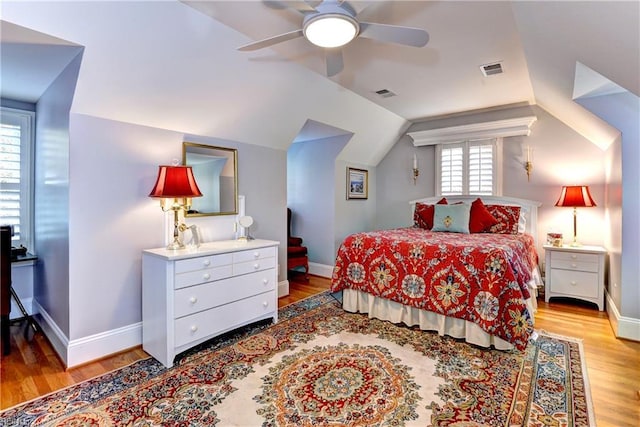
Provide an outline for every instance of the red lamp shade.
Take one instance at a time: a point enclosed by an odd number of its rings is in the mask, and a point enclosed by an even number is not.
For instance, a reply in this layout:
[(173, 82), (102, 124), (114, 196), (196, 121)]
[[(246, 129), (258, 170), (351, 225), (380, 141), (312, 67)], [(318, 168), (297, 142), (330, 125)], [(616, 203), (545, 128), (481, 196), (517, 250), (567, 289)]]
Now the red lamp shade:
[(159, 170), (157, 180), (154, 187), (148, 197), (161, 198), (201, 197), (202, 195), (194, 178), (191, 166), (159, 166)]
[(563, 186), (561, 194), (555, 206), (560, 207), (595, 207), (596, 203), (591, 196), (588, 186)]

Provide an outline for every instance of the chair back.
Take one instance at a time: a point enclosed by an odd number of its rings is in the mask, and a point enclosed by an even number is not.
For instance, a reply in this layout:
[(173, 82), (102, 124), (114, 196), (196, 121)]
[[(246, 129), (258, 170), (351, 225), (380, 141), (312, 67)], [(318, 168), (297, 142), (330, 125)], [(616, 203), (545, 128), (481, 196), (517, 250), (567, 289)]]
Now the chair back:
[(9, 315), (11, 306), (10, 300), (11, 272), (11, 237), (12, 231), (10, 226), (2, 225), (0, 228), (0, 315)]

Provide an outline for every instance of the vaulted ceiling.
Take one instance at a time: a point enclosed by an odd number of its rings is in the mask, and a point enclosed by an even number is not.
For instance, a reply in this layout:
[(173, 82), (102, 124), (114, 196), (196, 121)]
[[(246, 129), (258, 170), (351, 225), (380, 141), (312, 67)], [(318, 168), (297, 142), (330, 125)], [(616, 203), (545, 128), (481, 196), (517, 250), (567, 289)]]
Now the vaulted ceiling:
[[(102, 117), (285, 149), (293, 140), (341, 133), (354, 134), (341, 156), (367, 164), (376, 164), (412, 121), (515, 103), (536, 103), (600, 146), (607, 146), (618, 132), (573, 101), (576, 63), (584, 64), (632, 93), (640, 95), (640, 7), (638, 2), (414, 1), (352, 1), (362, 21), (417, 27), (428, 31), (431, 39), (425, 48), (407, 47), (358, 38), (344, 48), (344, 71), (331, 78), (326, 77), (323, 51), (301, 38), (254, 52), (237, 52), (237, 46), (300, 28), (303, 14), (277, 2), (249, 1), (159, 2), (49, 2), (43, 3), (3, 2), (2, 27), (2, 96), (19, 97), (20, 82), (33, 89), (34, 69), (60, 71), (61, 55), (41, 52), (35, 46), (68, 44), (84, 46), (85, 50), (73, 111)], [(481, 73), (480, 65), (501, 61), (504, 73), (487, 77)], [(396, 95), (384, 98), (375, 93), (384, 88)], [(23, 65), (32, 71), (11, 80)], [(40, 37), (27, 36), (25, 28), (45, 34)], [(312, 135), (300, 135), (305, 128), (313, 131)]]

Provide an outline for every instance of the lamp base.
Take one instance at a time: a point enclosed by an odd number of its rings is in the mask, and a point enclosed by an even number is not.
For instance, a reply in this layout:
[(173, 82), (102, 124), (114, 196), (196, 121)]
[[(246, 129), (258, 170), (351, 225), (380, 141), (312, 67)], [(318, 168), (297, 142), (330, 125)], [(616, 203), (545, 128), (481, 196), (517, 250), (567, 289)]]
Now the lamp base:
[(576, 241), (574, 241), (569, 245), (572, 247), (581, 247), (582, 245), (582, 244)]
[(174, 240), (173, 242), (168, 245), (167, 245), (166, 249), (171, 250), (175, 250), (184, 249), (185, 247), (185, 245), (181, 242), (178, 240)]

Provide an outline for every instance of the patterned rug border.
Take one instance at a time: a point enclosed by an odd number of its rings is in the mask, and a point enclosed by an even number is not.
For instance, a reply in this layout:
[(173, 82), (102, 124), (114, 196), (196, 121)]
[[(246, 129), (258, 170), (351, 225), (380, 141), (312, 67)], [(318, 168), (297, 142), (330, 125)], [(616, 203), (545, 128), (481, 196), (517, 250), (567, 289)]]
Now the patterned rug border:
[(586, 357), (584, 349), (584, 340), (580, 338), (574, 337), (553, 333), (543, 330), (536, 330), (535, 333), (549, 337), (554, 339), (563, 340), (576, 343), (579, 349), (581, 364), (582, 376), (585, 388), (585, 396), (589, 417), (589, 426), (596, 426), (595, 411), (591, 392), (591, 388), (586, 361)]
[[(39, 400), (48, 398), (56, 394), (63, 394), (69, 390), (75, 388), (89, 387), (94, 383), (101, 383), (116, 380), (124, 370), (130, 369), (135, 365), (141, 365), (146, 363), (157, 366), (152, 376), (145, 378), (147, 380), (163, 373), (177, 368), (188, 360), (203, 357), (209, 352), (234, 343), (240, 340), (274, 326), (281, 322), (290, 320), (302, 314), (306, 311), (316, 308), (324, 304), (335, 302), (341, 302), (329, 290), (310, 296), (282, 307), (278, 311), (278, 323), (274, 324), (269, 320), (262, 321), (251, 324), (213, 338), (176, 356), (173, 368), (166, 368), (150, 356), (137, 360), (113, 370), (58, 389), (0, 410), (0, 417), (5, 413), (30, 404)], [(95, 399), (104, 398), (121, 390), (114, 390), (110, 393), (104, 393)]]

